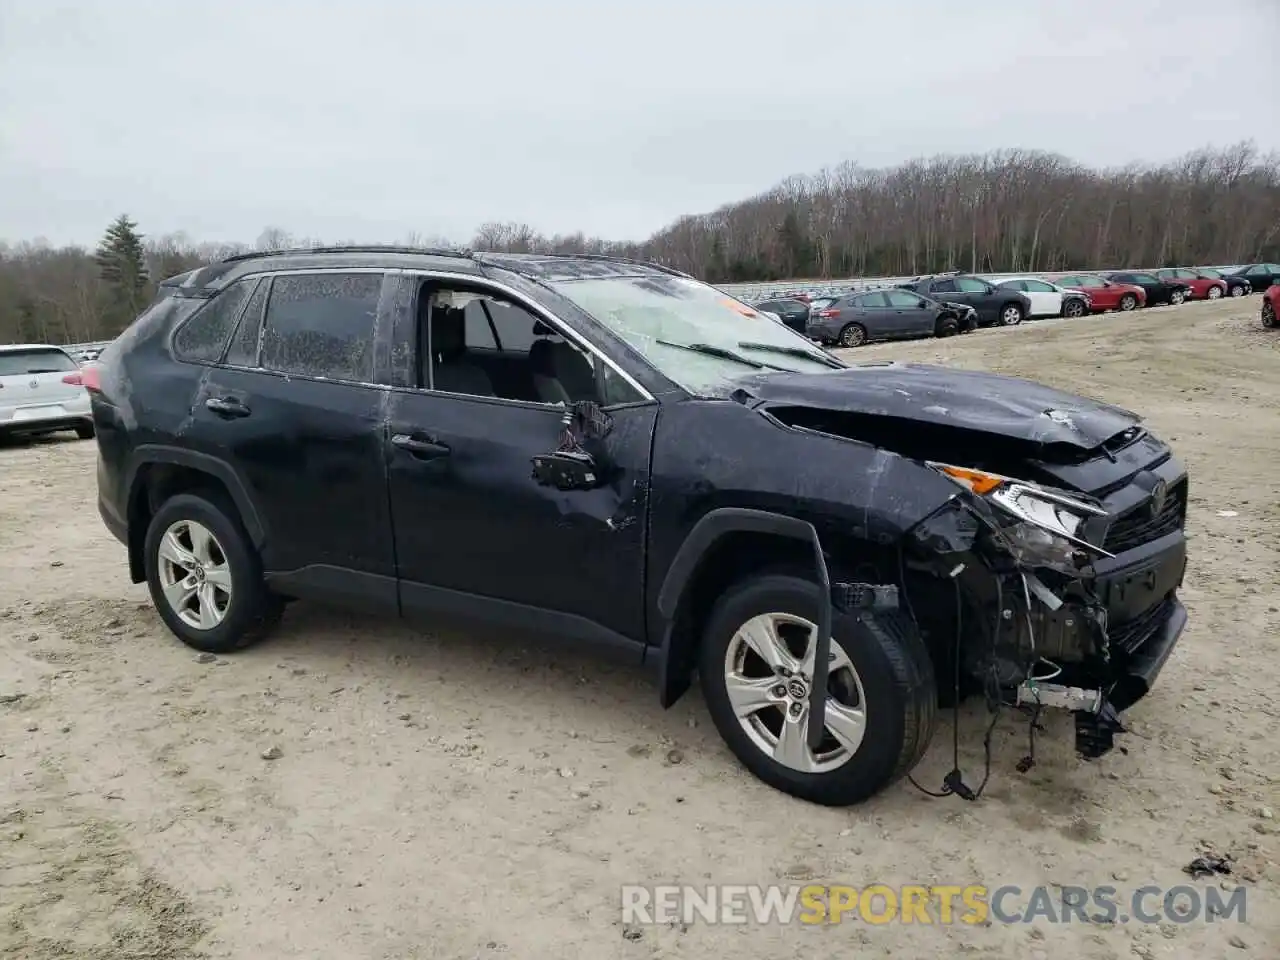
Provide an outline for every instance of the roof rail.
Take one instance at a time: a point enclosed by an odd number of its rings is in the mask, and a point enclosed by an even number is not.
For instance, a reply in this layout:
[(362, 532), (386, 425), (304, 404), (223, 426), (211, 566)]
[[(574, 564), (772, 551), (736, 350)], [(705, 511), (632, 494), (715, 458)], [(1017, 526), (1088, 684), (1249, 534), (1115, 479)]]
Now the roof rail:
[(693, 279), (691, 275), (659, 262), (627, 257), (604, 254), (565, 254), (564, 257), (571, 259), (617, 262), (649, 267), (671, 275), (689, 279)]
[(433, 248), (398, 245), (341, 245), (331, 246), (274, 249), (237, 254), (224, 258), (220, 262), (227, 263), (267, 257), (309, 254), (380, 253), (416, 254), (471, 259), (472, 251), (443, 248)]

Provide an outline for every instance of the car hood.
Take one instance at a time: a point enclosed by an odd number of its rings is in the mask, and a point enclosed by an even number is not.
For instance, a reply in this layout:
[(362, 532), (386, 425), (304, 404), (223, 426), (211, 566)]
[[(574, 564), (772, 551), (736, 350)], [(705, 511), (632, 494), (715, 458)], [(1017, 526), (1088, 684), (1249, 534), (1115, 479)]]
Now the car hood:
[(749, 405), (790, 406), (860, 414), (976, 431), (1045, 445), (1062, 444), (1089, 451), (1141, 422), (1141, 418), (1131, 411), (1018, 378), (926, 364), (885, 362), (856, 365), (848, 369), (826, 373), (769, 372), (737, 378), (734, 398)]

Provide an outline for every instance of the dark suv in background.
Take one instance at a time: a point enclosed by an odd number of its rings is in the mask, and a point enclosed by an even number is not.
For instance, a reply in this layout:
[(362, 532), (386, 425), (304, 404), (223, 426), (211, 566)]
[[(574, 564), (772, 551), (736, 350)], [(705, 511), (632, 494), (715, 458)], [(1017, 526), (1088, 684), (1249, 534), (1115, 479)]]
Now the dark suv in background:
[(928, 747), (941, 694), (954, 702), (968, 691), (1075, 711), (1078, 747), (1091, 755), (1109, 747), (1119, 711), (1145, 694), (1183, 630), (1185, 469), (1133, 413), (1026, 381), (941, 367), (883, 362), (851, 367), (742, 302), (668, 268), (615, 258), (494, 255), (388, 248), (335, 248), (239, 256), (196, 270), (172, 286), (83, 373), (97, 430), (99, 511), (171, 632), (197, 650), (229, 652), (264, 634), (294, 597), (442, 624), (478, 625), (584, 643), (652, 669), (665, 707), (698, 677), (715, 726), (744, 765), (773, 786), (824, 804), (851, 804), (908, 772)]
[(959, 303), (973, 307), (981, 325), (1017, 325), (1031, 315), (1031, 300), (1019, 291), (1005, 289), (977, 277), (958, 273), (949, 273), (917, 278), (899, 286), (935, 300)]

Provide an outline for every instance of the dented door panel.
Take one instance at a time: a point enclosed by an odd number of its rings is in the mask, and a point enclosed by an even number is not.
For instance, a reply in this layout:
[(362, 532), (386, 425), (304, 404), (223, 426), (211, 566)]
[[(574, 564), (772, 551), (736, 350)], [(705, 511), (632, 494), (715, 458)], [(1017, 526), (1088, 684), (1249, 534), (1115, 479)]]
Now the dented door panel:
[(389, 423), (391, 438), (408, 437), (433, 446), (427, 449), (390, 443), (388, 449), (390, 495), (404, 613), (410, 614), (463, 603), (465, 597), (503, 601), (581, 619), (638, 643), (644, 640), (644, 543), (647, 524), (649, 459), (657, 408), (653, 403), (607, 410), (612, 429), (592, 450), (600, 470), (598, 487), (566, 490), (534, 481), (533, 458), (555, 452), (562, 442), (564, 408), (416, 390), (394, 391)]

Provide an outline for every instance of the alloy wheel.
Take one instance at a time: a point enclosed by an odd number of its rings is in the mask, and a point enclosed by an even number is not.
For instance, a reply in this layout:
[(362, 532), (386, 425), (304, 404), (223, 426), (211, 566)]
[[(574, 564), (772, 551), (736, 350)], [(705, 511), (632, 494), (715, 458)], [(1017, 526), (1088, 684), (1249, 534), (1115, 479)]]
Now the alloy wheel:
[(166, 601), (177, 616), (190, 627), (199, 630), (212, 630), (224, 621), (230, 608), (232, 596), (232, 574), (225, 552), (215, 536), (207, 527), (194, 520), (180, 520), (170, 525), (161, 539), (158, 551), (158, 569), (161, 588)]
[(1020, 324), (1022, 318), (1022, 314), (1020, 309), (1015, 306), (1009, 306), (1004, 309), (1001, 316), (1002, 323), (1007, 326)]
[(1244, 290), (1242, 286), (1237, 285), (1232, 287), (1230, 292), (1230, 296), (1235, 297), (1240, 297), (1244, 296)]
[(866, 702), (861, 681), (848, 655), (833, 637), (830, 647), (824, 740), (815, 751), (808, 746), (807, 733), (817, 626), (806, 618), (778, 612), (756, 615), (736, 631), (725, 652), (724, 677), (728, 698), (741, 727), (753, 744), (776, 762), (800, 773), (817, 774), (836, 769), (852, 758), (863, 741), (866, 725)]
[(1208, 299), (1217, 299), (1221, 298), (1222, 294), (1221, 288), (1215, 286), (1208, 289), (1207, 296)]

